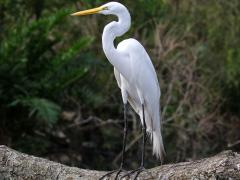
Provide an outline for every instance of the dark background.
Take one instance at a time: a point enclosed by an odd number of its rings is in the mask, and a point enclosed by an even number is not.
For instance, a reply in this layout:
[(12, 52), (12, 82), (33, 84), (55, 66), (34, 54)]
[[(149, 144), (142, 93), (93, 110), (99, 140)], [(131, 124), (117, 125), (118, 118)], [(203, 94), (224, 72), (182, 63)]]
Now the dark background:
[[(4, 144), (22, 152), (46, 158), (69, 165), (84, 168), (107, 170), (117, 168), (119, 164), (122, 144), (123, 116), (121, 95), (114, 78), (112, 67), (105, 57), (101, 45), (101, 34), (104, 26), (115, 17), (96, 15), (81, 17), (72, 17), (68, 14), (76, 11), (90, 8), (101, 5), (106, 2), (100, 0), (96, 1), (22, 0), (0, 0), (0, 144)], [(240, 0), (229, 1), (221, 0), (216, 1), (178, 0), (144, 0), (128, 1), (120, 1), (127, 6), (132, 16), (132, 25), (130, 31), (115, 41), (131, 37), (138, 39), (144, 46), (149, 54), (157, 71), (162, 93), (161, 100), (161, 107), (163, 123), (163, 134), (167, 155), (164, 163), (171, 163), (196, 159), (206, 157), (228, 149), (240, 151)], [(141, 137), (141, 128), (139, 118), (131, 109), (128, 114), (130, 128), (127, 145), (127, 169), (138, 167), (140, 157), (140, 144), (137, 140)], [(152, 156), (151, 146), (148, 142), (146, 156), (146, 167), (153, 167), (161, 163)]]

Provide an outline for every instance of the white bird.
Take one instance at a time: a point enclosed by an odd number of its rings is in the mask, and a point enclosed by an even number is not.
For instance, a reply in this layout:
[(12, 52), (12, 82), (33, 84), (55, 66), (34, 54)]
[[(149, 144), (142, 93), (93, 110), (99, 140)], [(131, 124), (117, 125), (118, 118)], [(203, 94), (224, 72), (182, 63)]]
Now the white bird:
[[(73, 16), (79, 16), (97, 13), (107, 15), (114, 15), (118, 17), (118, 21), (113, 21), (105, 26), (102, 37), (102, 42), (103, 50), (108, 60), (114, 67), (114, 73), (118, 85), (121, 90), (122, 98), (124, 105), (124, 118), (125, 122), (124, 135), (121, 165), (116, 177), (117, 178), (118, 174), (122, 171), (122, 167), (124, 163), (125, 149), (127, 130), (126, 106), (128, 101), (132, 107), (140, 117), (143, 128), (143, 139), (142, 160), (140, 168), (137, 169), (137, 174), (135, 177), (143, 170), (144, 164), (145, 138), (147, 131), (151, 136), (153, 147), (153, 153), (158, 158), (163, 159), (163, 155), (165, 152), (161, 132), (160, 107), (160, 89), (156, 73), (153, 65), (149, 56), (142, 45), (136, 40), (132, 38), (124, 40), (118, 44), (117, 49), (114, 45), (115, 38), (121, 36), (129, 30), (131, 23), (131, 17), (126, 7), (118, 2), (110, 2), (101, 6), (100, 7), (74, 13)], [(106, 174), (108, 175), (116, 171)]]

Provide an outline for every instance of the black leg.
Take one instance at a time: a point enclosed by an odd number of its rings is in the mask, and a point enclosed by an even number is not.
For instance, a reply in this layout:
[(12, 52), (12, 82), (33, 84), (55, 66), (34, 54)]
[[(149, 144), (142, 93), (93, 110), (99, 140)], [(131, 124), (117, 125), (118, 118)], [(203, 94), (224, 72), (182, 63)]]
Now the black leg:
[(134, 178), (135, 179), (137, 179), (138, 175), (143, 171), (144, 171), (144, 166), (145, 154), (145, 150), (146, 134), (146, 125), (145, 118), (144, 105), (142, 105), (143, 119), (143, 125), (142, 129), (143, 133), (142, 144), (142, 152), (141, 159), (141, 163), (140, 167), (136, 169), (131, 171), (123, 176), (121, 177), (123, 178), (127, 176), (131, 175), (136, 172), (136, 174)]
[(127, 114), (127, 104), (124, 104), (124, 129), (123, 140), (122, 155), (121, 165), (120, 167), (122, 168), (124, 164), (125, 160), (125, 152), (126, 142), (128, 130)]
[(101, 176), (100, 180), (105, 178), (105, 177), (109, 176), (114, 173), (117, 172), (116, 177), (115, 175), (115, 180), (117, 180), (117, 179), (119, 175), (123, 170), (123, 168), (125, 160), (125, 151), (126, 143), (128, 128), (127, 113), (127, 104), (124, 104), (124, 129), (123, 134), (122, 153), (122, 157), (120, 167), (118, 170), (114, 170), (106, 174), (102, 177)]
[(146, 135), (146, 125), (145, 118), (144, 105), (142, 105), (143, 117), (143, 126), (142, 130), (143, 132), (142, 147), (142, 156), (141, 163), (141, 167), (144, 167), (145, 153), (145, 149)]
[(123, 137), (123, 141), (122, 145), (123, 143), (122, 152), (122, 157), (119, 171), (118, 172), (116, 175), (115, 179), (117, 179), (118, 176), (121, 172), (125, 162), (125, 152), (126, 142), (128, 130), (127, 114), (127, 104), (124, 104), (124, 128)]

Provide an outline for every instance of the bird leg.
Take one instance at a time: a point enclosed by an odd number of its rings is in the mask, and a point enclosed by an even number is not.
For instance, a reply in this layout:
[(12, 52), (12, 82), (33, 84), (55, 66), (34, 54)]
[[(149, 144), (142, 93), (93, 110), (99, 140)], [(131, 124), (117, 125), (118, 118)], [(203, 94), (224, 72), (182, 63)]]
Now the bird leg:
[(142, 144), (142, 148), (141, 163), (140, 167), (136, 169), (131, 171), (120, 178), (123, 178), (127, 176), (130, 176), (136, 172), (136, 174), (134, 178), (134, 180), (137, 179), (137, 178), (141, 172), (145, 170), (144, 166), (145, 154), (145, 150), (146, 134), (146, 125), (145, 118), (144, 105), (142, 104), (143, 120), (143, 125), (142, 129), (143, 133)]
[(111, 174), (116, 173), (115, 180), (117, 180), (117, 179), (119, 175), (123, 170), (123, 168), (125, 160), (125, 152), (126, 142), (128, 129), (127, 116), (127, 104), (124, 104), (124, 126), (123, 139), (122, 154), (121, 163), (119, 169), (115, 170), (112, 171), (106, 174), (99, 179), (102, 180), (106, 177), (109, 176), (111, 176)]

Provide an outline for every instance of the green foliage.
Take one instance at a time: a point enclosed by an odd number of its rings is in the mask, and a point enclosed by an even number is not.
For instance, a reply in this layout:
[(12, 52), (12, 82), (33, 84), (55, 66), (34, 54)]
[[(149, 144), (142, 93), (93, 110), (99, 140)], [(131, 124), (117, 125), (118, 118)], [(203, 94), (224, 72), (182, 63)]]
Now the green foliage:
[(238, 88), (240, 87), (240, 79), (239, 81), (240, 74), (240, 70), (239, 72), (240, 66), (240, 49), (236, 49), (238, 48), (234, 49), (228, 49), (227, 53), (226, 64), (226, 80), (229, 85), (229, 86), (233, 87)]
[(203, 15), (204, 20), (199, 20), (204, 27), (201, 28), (201, 30), (205, 35), (207, 39), (208, 51), (208, 56), (205, 57), (209, 63), (211, 68), (213, 69), (211, 76), (217, 76), (221, 77), (215, 82), (220, 83), (216, 86), (221, 94), (223, 100), (228, 110), (238, 114), (240, 106), (239, 105), (240, 96), (239, 92), (240, 84), (239, 74), (240, 64), (240, 53), (239, 46), (240, 42), (239, 35), (240, 31), (239, 27), (240, 21), (239, 14), (240, 16), (240, 10), (239, 12), (240, 5), (239, 1), (233, 1), (230, 3), (222, 0), (217, 2), (209, 2), (200, 6), (195, 12)]
[(54, 50), (55, 46), (62, 42), (60, 32), (56, 33), (56, 28), (60, 26), (64, 21), (69, 13), (69, 10), (63, 10), (39, 19), (40, 20), (30, 22), (23, 18), (17, 23), (13, 25), (6, 30), (7, 34), (3, 39), (0, 45), (1, 63), (0, 71), (1, 81), (0, 89), (2, 90), (1, 102), (6, 105), (19, 100), (19, 104), (30, 107), (30, 114), (34, 114), (33, 112), (37, 111), (37, 118), (43, 119), (50, 124), (56, 122), (59, 112), (59, 108), (50, 101), (41, 98), (46, 97), (58, 98), (55, 94), (60, 92), (65, 88), (69, 86), (87, 73), (88, 69), (85, 67), (72, 67), (68, 70), (65, 68), (74, 61), (74, 58), (80, 50), (88, 46), (92, 42), (92, 38), (86, 37), (81, 38), (60, 53), (56, 53)]
[(10, 104), (10, 106), (16, 106), (20, 104), (21, 105), (24, 107), (30, 108), (29, 109), (29, 117), (32, 117), (34, 114), (38, 120), (43, 120), (44, 123), (50, 127), (52, 127), (57, 121), (59, 117), (60, 111), (61, 110), (60, 106), (46, 99), (36, 98), (32, 97), (34, 98), (27, 97), (29, 98), (19, 99), (18, 99)]
[[(18, 137), (25, 134), (25, 129), (31, 128), (33, 130), (27, 133), (29, 138), (15, 138), (16, 147), (20, 149), (29, 149), (18, 146), (24, 141), (34, 145), (38, 143), (38, 141), (32, 141), (34, 138), (32, 133), (37, 129), (45, 131), (44, 127), (47, 129), (55, 126), (60, 116), (61, 108), (64, 104), (64, 100), (60, 97), (65, 93), (68, 97), (77, 92), (66, 92), (67, 89), (71, 89), (75, 84), (80, 83), (76, 87), (82, 86), (85, 82), (80, 82), (81, 79), (89, 73), (89, 69), (91, 62), (83, 56), (79, 56), (79, 52), (81, 52), (92, 43), (94, 39), (89, 36), (80, 36), (76, 41), (70, 40), (75, 37), (69, 35), (72, 28), (67, 29), (62, 26), (68, 24), (69, 13), (73, 11), (69, 9), (58, 10), (53, 12), (45, 11), (45, 15), (36, 19), (33, 17), (29, 18), (29, 14), (24, 12), (23, 8), (26, 4), (19, 2), (15, 4), (12, 8), (9, 0), (1, 3), (3, 10), (3, 18), (4, 27), (1, 31), (0, 54), (0, 103), (0, 114), (2, 117), (2, 126), (8, 131), (4, 133), (16, 132), (20, 133)], [(16, 12), (12, 14), (10, 13), (13, 7), (17, 8)], [(30, 148), (28, 152), (33, 153), (35, 148)], [(13, 115), (17, 109), (19, 115)], [(40, 141), (44, 141), (43, 137), (38, 137)], [(47, 148), (47, 140), (46, 145), (42, 150)], [(88, 56), (92, 57), (89, 53)], [(21, 112), (18, 111), (21, 108)]]

